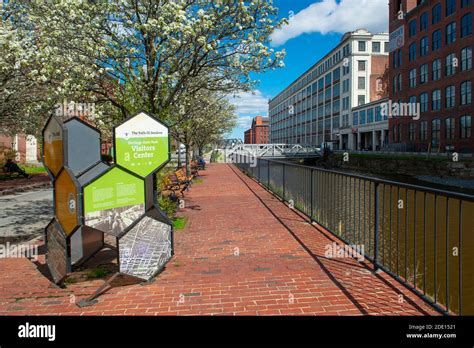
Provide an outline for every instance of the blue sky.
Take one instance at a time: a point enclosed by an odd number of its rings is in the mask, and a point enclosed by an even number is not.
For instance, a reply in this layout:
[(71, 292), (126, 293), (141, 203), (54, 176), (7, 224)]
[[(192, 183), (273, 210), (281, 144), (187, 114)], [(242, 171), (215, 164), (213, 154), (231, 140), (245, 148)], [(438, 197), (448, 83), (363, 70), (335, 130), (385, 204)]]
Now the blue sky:
[(279, 17), (292, 18), (289, 25), (275, 32), (272, 37), (272, 45), (274, 49), (286, 49), (285, 67), (262, 74), (254, 74), (254, 78), (260, 81), (253, 94), (249, 93), (241, 94), (239, 98), (231, 98), (231, 101), (238, 107), (238, 125), (232, 132), (230, 137), (243, 139), (243, 132), (250, 127), (252, 116), (268, 114), (268, 99), (274, 97), (338, 44), (343, 34), (348, 31), (353, 31), (359, 28), (366, 28), (374, 32), (388, 31), (388, 0), (274, 0), (274, 5), (279, 8)]

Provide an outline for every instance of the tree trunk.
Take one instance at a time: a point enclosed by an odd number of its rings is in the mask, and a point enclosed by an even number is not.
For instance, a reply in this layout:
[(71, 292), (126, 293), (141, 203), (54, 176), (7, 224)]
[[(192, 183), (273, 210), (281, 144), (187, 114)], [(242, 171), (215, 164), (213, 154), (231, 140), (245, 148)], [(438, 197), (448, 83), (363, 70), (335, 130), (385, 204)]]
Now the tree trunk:
[(185, 144), (186, 148), (185, 153), (186, 155), (185, 159), (186, 171), (186, 175), (189, 176), (191, 175), (190, 157), (189, 145), (187, 144)]

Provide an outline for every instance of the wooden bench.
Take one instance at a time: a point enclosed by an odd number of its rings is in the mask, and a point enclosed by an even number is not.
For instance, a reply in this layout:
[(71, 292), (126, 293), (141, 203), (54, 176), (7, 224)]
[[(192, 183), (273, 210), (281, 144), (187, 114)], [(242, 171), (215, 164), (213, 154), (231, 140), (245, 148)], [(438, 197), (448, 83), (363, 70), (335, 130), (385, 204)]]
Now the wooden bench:
[(170, 183), (166, 184), (165, 186), (165, 190), (168, 190), (173, 192), (176, 196), (179, 192), (183, 198), (184, 196), (184, 191), (188, 190), (192, 183), (193, 175), (189, 176), (186, 176), (185, 169), (181, 168), (173, 172), (174, 178), (170, 178)]

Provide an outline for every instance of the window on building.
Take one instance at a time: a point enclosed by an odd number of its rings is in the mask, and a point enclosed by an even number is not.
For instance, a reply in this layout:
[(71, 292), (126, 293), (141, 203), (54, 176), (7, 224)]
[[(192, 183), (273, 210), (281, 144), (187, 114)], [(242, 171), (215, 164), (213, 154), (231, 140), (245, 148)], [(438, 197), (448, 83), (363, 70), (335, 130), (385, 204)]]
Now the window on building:
[(358, 125), (359, 123), (359, 114), (358, 112), (354, 112), (353, 115), (353, 125)]
[(358, 71), (366, 71), (366, 61), (358, 61)]
[(361, 52), (365, 52), (366, 50), (366, 41), (358, 41), (358, 51)]
[(381, 51), (381, 43), (379, 42), (373, 42), (372, 45), (372, 51), (375, 53), (380, 53)]
[(389, 44), (388, 42), (384, 42), (384, 52), (387, 53), (389, 52)]
[(433, 7), (432, 10), (432, 24), (436, 24), (436, 23), (440, 22), (441, 18), (441, 4), (439, 3)]
[(461, 0), (461, 8), (467, 7), (467, 6), (471, 5), (472, 1), (471, 3), (471, 0)]
[(358, 95), (358, 105), (362, 105), (365, 104), (365, 95)]
[(455, 72), (455, 63), (457, 60), (457, 59), (454, 53), (449, 55), (446, 58), (446, 63), (445, 72), (446, 76), (450, 76), (454, 74)]
[(340, 96), (340, 83), (337, 83), (333, 85), (333, 98), (336, 98)]
[(427, 128), (427, 121), (421, 121), (420, 123), (419, 136), (421, 141), (426, 141), (428, 137)]
[(338, 99), (333, 102), (333, 113), (339, 113), (340, 111), (340, 99)]
[(424, 56), (428, 54), (429, 47), (428, 44), (428, 39), (427, 37), (423, 37), (420, 41), (420, 56)]
[(349, 84), (350, 80), (348, 79), (347, 79), (343, 81), (343, 93), (345, 93), (349, 92)]
[(434, 90), (432, 93), (432, 109), (433, 111), (437, 111), (441, 109), (441, 92), (438, 88), (438, 90)]
[(428, 27), (428, 12), (424, 12), (420, 17), (420, 31), (423, 31), (427, 29)]
[(433, 51), (437, 50), (441, 48), (441, 30), (438, 29), (432, 33), (432, 49)]
[(451, 108), (455, 106), (455, 86), (447, 86), (445, 90), (445, 102), (446, 108)]
[(374, 122), (374, 110), (375, 109), (371, 108), (367, 110), (367, 122), (370, 123)]
[(365, 77), (358, 77), (358, 89), (365, 89)]
[(472, 100), (472, 82), (470, 81), (466, 81), (462, 83), (460, 88), (461, 92), (461, 96), (460, 103), (462, 105), (467, 105), (471, 104)]
[(398, 76), (398, 90), (401, 91), (402, 91), (402, 76), (400, 73)]
[(464, 115), (466, 116), (461, 116), (460, 121), (460, 138), (465, 139), (470, 138), (471, 136), (471, 116)]
[(446, 0), (446, 16), (450, 16), (451, 15), (455, 12), (456, 6), (456, 1), (458, 0)]
[(471, 34), (472, 34), (472, 14), (470, 13), (468, 13), (461, 18), (461, 38), (465, 37)]
[(431, 138), (432, 146), (434, 147), (439, 145), (440, 141), (441, 130), (440, 127), (440, 119), (433, 119), (431, 125)]
[(409, 87), (412, 88), (416, 87), (416, 82), (417, 72), (415, 67), (414, 69), (410, 70), (409, 75)]
[(428, 82), (428, 65), (426, 64), (424, 64), (420, 66), (420, 84), (424, 84)]
[(332, 74), (330, 73), (326, 75), (325, 78), (325, 86), (327, 86), (331, 85), (332, 81)]
[(416, 43), (412, 43), (409, 47), (409, 61), (413, 61), (416, 60), (417, 47)]
[(340, 77), (341, 73), (340, 68), (336, 68), (333, 72), (333, 80), (336, 81), (340, 79)]
[(423, 93), (421, 94), (420, 95), (420, 111), (423, 112), (427, 112), (428, 110), (428, 93)]
[(445, 119), (445, 139), (450, 140), (454, 138), (455, 126), (455, 122), (454, 118), (450, 117)]
[(441, 60), (439, 59), (437, 59), (433, 61), (432, 68), (432, 77), (433, 81), (436, 81), (440, 79), (441, 77)]
[(409, 22), (409, 37), (412, 37), (416, 35), (417, 29), (417, 23), (416, 19), (414, 19)]
[(456, 41), (456, 22), (452, 22), (446, 26), (446, 44), (448, 45)]
[(417, 97), (415, 96), (410, 96), (409, 99), (409, 104), (414, 105), (418, 104), (417, 103)]
[(343, 110), (348, 110), (349, 108), (349, 97), (345, 97), (344, 99), (343, 97)]
[(381, 106), (377, 106), (375, 109), (375, 121), (377, 122), (382, 121), (382, 110)]
[(347, 76), (345, 75), (349, 74), (350, 70), (350, 68), (348, 64), (347, 66), (343, 66), (343, 76)]
[(359, 124), (362, 125), (366, 124), (366, 110), (363, 110), (359, 112)]
[(409, 130), (408, 134), (409, 138), (409, 141), (414, 142), (415, 140), (416, 128), (416, 124), (414, 123), (410, 123), (409, 126)]
[(472, 69), (472, 49), (471, 47), (467, 47), (461, 50), (461, 70), (464, 71)]

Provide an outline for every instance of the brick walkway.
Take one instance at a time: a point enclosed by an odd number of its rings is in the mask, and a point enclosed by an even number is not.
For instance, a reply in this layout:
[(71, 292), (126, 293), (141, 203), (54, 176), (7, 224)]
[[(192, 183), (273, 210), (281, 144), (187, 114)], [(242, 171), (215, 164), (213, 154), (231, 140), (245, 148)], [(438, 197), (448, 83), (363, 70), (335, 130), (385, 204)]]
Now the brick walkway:
[(27, 259), (0, 259), (0, 315), (10, 314), (159, 315), (275, 315), (283, 314), (316, 315), (431, 315), (436, 314), (430, 307), (384, 273), (372, 274), (367, 266), (352, 259), (328, 259), (324, 257), (324, 246), (336, 240), (331, 235), (311, 225), (301, 216), (287, 207), (257, 184), (230, 165), (215, 164), (203, 173), (203, 182), (195, 185), (186, 196), (186, 208), (180, 213), (188, 218), (188, 227), (175, 233), (175, 256), (152, 284), (114, 287), (98, 298), (99, 302), (92, 307), (79, 308), (71, 302), (92, 293), (102, 280), (77, 282), (62, 289), (55, 286)]

